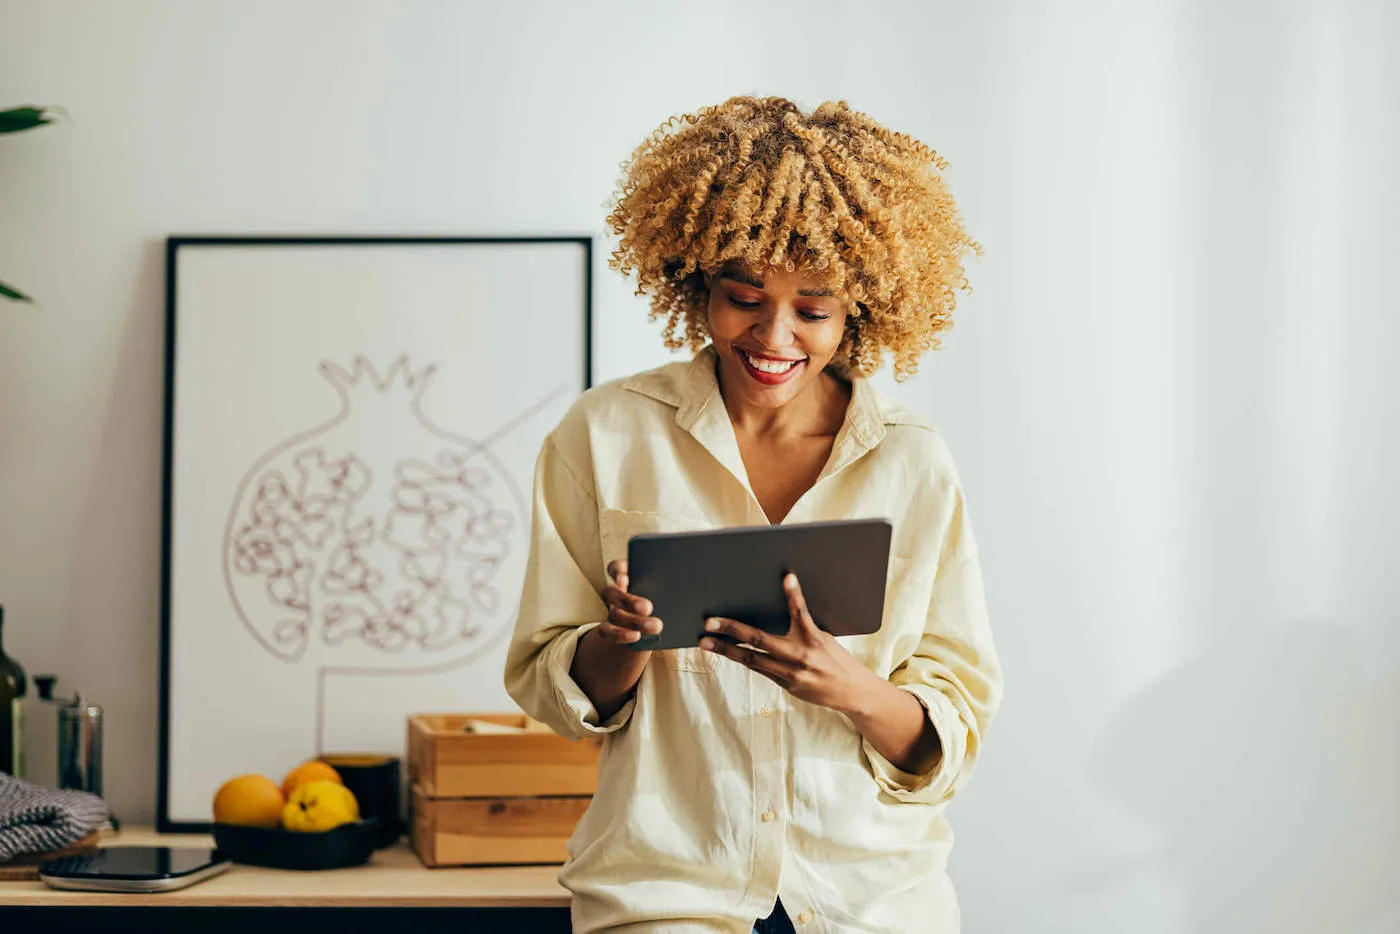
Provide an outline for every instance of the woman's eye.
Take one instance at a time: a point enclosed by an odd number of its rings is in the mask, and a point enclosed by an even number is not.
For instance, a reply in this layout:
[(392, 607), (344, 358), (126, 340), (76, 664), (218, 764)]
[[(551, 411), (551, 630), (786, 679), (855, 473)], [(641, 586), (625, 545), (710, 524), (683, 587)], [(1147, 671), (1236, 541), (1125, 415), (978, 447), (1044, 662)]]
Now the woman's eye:
[[(752, 310), (757, 308), (762, 304), (758, 301), (743, 301), (732, 295), (727, 298), (733, 306), (747, 310)], [(830, 315), (821, 312), (813, 311), (801, 311), (797, 313), (805, 320), (809, 322), (816, 322), (829, 319)]]

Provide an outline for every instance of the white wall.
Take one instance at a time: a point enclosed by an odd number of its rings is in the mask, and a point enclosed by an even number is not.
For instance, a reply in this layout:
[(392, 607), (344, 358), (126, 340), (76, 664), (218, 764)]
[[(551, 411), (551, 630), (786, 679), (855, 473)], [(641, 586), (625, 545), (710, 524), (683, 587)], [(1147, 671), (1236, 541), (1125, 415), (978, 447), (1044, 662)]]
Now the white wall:
[[(1400, 9), (1377, 0), (1300, 3), (863, 3), (749, 4), (345, 2), (0, 1), (0, 104), (64, 104), (70, 123), (0, 140), (0, 277), (39, 296), (40, 307), (0, 307), (0, 600), (7, 606), (6, 646), (34, 672), (55, 670), (107, 708), (109, 799), (128, 822), (153, 818), (156, 776), (163, 237), (176, 233), (598, 233), (619, 161), (663, 118), (740, 92), (781, 93), (808, 105), (838, 97), (941, 150), (970, 227), (987, 248), (946, 346), (900, 394), (941, 423), (965, 476), (1009, 688), (979, 776), (951, 812), (959, 838), (952, 865), (970, 932), (1400, 932), (1400, 914), (1383, 888), (1400, 856), (1400, 613), (1392, 530), (1400, 514), (1393, 478), (1400, 447), (1400, 325), (1387, 276), (1396, 250)], [(605, 267), (598, 252), (599, 379), (649, 367), (666, 356), (630, 287)], [(43, 767), (53, 754), (46, 710), (29, 730)]]

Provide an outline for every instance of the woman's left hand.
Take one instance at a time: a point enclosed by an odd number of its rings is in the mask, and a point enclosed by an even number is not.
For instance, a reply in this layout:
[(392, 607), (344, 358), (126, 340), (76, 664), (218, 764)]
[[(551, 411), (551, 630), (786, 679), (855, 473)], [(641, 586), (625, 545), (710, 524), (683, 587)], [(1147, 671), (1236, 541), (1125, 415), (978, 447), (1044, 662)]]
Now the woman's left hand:
[(811, 616), (795, 574), (789, 573), (783, 580), (791, 615), (791, 629), (786, 635), (776, 635), (730, 619), (718, 618), (707, 620), (706, 629), (729, 639), (707, 637), (701, 640), (701, 647), (732, 659), (767, 677), (799, 699), (846, 713), (855, 713), (883, 686), (883, 679), (867, 668), (829, 633), (819, 628)]

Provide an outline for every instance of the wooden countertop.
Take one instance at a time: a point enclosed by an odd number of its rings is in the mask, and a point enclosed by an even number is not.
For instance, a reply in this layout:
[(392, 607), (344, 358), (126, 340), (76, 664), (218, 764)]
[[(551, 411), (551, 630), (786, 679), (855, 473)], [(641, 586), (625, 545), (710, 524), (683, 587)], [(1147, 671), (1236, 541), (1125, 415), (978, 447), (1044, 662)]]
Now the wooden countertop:
[[(131, 894), (61, 891), (37, 881), (0, 883), (0, 906), (81, 906), (288, 907), (568, 907), (571, 896), (557, 881), (558, 865), (426, 869), (404, 839), (395, 844), (376, 852), (369, 863), (352, 868), (306, 872), (272, 869), (236, 864), (220, 875), (179, 890), (152, 894)], [(213, 846), (212, 836), (195, 834), (160, 835), (146, 828), (131, 828), (103, 837), (102, 846), (133, 845)]]

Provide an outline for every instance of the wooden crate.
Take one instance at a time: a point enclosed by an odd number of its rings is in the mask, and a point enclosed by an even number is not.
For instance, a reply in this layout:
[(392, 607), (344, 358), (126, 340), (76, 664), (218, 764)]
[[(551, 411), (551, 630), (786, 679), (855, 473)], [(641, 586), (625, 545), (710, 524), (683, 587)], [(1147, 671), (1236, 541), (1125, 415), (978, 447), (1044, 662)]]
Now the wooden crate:
[(411, 798), (411, 841), (422, 862), (429, 867), (540, 864), (561, 864), (567, 859), (566, 843), (592, 799), (585, 797), (431, 798), (421, 786), (413, 786)]
[(408, 782), (421, 788), (425, 798), (478, 798), (591, 796), (597, 789), (597, 768), (602, 743), (601, 738), (570, 740), (547, 731), (515, 735), (478, 735), (461, 731), (468, 718), (522, 727), (528, 719), (520, 713), (490, 713), (486, 714), (420, 714), (408, 718)]

